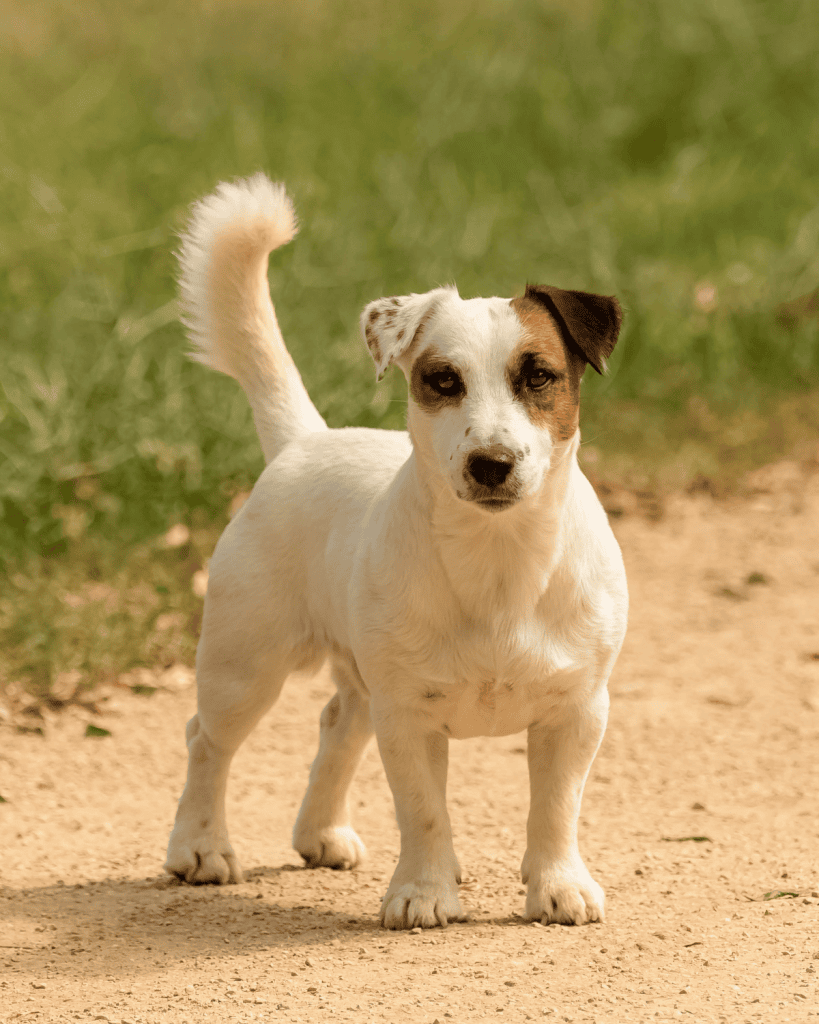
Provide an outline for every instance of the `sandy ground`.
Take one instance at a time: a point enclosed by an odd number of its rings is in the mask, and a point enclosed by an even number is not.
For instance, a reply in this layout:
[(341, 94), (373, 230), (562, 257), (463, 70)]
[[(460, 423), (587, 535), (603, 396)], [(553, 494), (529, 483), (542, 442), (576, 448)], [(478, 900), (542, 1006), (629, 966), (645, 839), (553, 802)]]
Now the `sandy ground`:
[(608, 923), (577, 928), (524, 924), (519, 878), (528, 800), (523, 736), (453, 743), (449, 800), (470, 920), (441, 931), (393, 934), (379, 929), (376, 912), (399, 850), (391, 798), (375, 748), (370, 748), (356, 782), (357, 827), (370, 848), (369, 861), (354, 873), (303, 870), (288, 840), (317, 740), (317, 718), (330, 690), (326, 678), (291, 680), (280, 702), (236, 757), (228, 800), (233, 842), (249, 876), (240, 886), (187, 888), (161, 874), (165, 845), (185, 773), (184, 723), (194, 710), (194, 689), (145, 697), (117, 694), (98, 723), (113, 732), (109, 738), (85, 738), (82, 714), (64, 714), (49, 724), (44, 737), (0, 731), (0, 983), (0, 1022), (107, 1021), (131, 1024), (269, 1021), (415, 1021), (426, 1024), (481, 1020), (819, 1022), (819, 478), (778, 466), (758, 479), (756, 495), (725, 506), (704, 496), (671, 500), (659, 522), (628, 514), (615, 521), (628, 568), (633, 607), (629, 635), (611, 683), (613, 698), (609, 730), (586, 787), (580, 849), (608, 896)]

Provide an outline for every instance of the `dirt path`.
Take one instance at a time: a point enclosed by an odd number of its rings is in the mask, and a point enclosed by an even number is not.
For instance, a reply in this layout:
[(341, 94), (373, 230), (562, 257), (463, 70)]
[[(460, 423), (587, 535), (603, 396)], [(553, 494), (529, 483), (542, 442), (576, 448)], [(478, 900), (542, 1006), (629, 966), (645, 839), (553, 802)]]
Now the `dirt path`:
[[(768, 481), (774, 491), (728, 507), (703, 498), (674, 501), (658, 524), (631, 516), (616, 522), (629, 573), (633, 609), (628, 640), (613, 678), (611, 724), (590, 778), (583, 807), (581, 849), (608, 896), (608, 923), (580, 928), (523, 924), (518, 868), (523, 849), (527, 791), (523, 736), (453, 744), (449, 802), (471, 920), (443, 931), (392, 934), (378, 929), (377, 908), (397, 855), (398, 840), (389, 793), (375, 748), (370, 748), (356, 783), (357, 825), (370, 850), (369, 862), (355, 873), (302, 870), (288, 840), (316, 744), (318, 712), (328, 696), (327, 679), (295, 680), (237, 757), (229, 797), (232, 838), (249, 875), (245, 885), (222, 888), (183, 888), (159, 873), (184, 772), (183, 726), (194, 707), (194, 692), (118, 697), (102, 721), (112, 737), (83, 739), (84, 720), (65, 716), (42, 737), (0, 733), (0, 946), (0, 1022), (107, 1021), (133, 1024), (268, 1021), (416, 1021), (422, 1024), (493, 1020), (765, 1022), (819, 1020), (819, 478), (783, 474)], [(762, 895), (779, 890), (794, 894), (765, 901)]]

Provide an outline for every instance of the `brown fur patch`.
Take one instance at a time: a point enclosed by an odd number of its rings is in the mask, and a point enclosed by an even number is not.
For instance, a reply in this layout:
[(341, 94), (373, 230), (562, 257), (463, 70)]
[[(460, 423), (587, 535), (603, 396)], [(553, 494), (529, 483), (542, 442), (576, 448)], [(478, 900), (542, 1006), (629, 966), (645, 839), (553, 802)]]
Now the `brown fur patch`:
[[(511, 299), (511, 306), (523, 326), (524, 338), (511, 355), (507, 368), (509, 384), (517, 400), (523, 404), (532, 423), (538, 427), (546, 427), (555, 441), (567, 441), (574, 435), (579, 423), (579, 390), (584, 368), (583, 360), (567, 346), (555, 321), (544, 307), (529, 297)], [(541, 388), (533, 388), (526, 382), (533, 372), (544, 371), (552, 375), (552, 380)]]
[(418, 405), (430, 412), (435, 412), (445, 407), (456, 407), (460, 404), (465, 393), (463, 387), (457, 394), (449, 395), (441, 394), (434, 390), (426, 381), (430, 375), (439, 372), (452, 372), (459, 376), (449, 362), (440, 355), (435, 348), (427, 348), (415, 361), (412, 366), (410, 382), (410, 393)]
[(607, 359), (611, 354), (617, 341), (622, 321), (622, 310), (616, 297), (528, 284), (523, 300), (530, 300), (542, 306), (551, 314), (562, 334), (566, 345), (599, 373), (605, 372)]
[(368, 323), (365, 328), (365, 337), (367, 345), (371, 352), (376, 363), (380, 362), (381, 358), (381, 351), (378, 334)]
[(339, 695), (335, 694), (325, 707), (326, 721), (327, 728), (332, 728), (335, 724), (340, 714), (341, 704)]

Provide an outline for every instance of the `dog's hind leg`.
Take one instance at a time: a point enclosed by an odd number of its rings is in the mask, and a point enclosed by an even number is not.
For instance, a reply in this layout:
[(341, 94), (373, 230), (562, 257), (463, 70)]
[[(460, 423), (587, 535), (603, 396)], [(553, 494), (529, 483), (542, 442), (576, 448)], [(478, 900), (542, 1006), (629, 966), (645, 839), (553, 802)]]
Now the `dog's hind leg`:
[(197, 659), (198, 711), (188, 723), (186, 733), (189, 756), (187, 782), (178, 806), (174, 828), (170, 838), (165, 870), (192, 884), (242, 882), (242, 869), (229, 841), (225, 809), (225, 797), (229, 768), (234, 754), (260, 718), (275, 702), (288, 675), (297, 666), (293, 652), (265, 641), (262, 625), (254, 615), (225, 617), (223, 602), (215, 601), (207, 607)]
[(351, 825), (348, 798), (349, 787), (366, 745), (372, 735), (368, 696), (353, 661), (339, 655), (332, 658), (332, 676), (338, 691), (323, 709), (320, 720), (320, 747), (311, 769), (309, 784), (293, 832), (293, 844), (309, 867), (327, 866), (342, 869), (354, 868), (365, 856), (365, 847)]

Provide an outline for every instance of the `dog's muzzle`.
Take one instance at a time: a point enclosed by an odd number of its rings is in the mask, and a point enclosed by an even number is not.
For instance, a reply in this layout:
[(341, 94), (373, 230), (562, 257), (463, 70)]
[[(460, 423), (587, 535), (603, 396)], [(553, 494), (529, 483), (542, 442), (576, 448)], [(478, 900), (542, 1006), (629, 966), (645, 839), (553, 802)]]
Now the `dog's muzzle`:
[(515, 453), (503, 445), (491, 445), (484, 448), (476, 449), (466, 458), (464, 469), (464, 477), (470, 486), (470, 499), (490, 511), (498, 511), (515, 503), (518, 498), (516, 490), (509, 486), (509, 479), (517, 460)]

